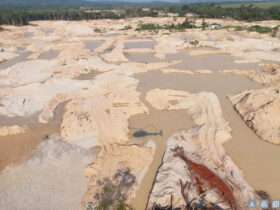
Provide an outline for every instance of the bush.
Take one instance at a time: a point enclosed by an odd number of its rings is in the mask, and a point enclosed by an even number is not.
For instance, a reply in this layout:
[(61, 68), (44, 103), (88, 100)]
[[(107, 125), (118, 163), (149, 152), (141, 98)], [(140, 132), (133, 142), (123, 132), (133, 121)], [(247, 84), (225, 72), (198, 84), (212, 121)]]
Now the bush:
[(102, 30), (98, 28), (96, 28), (95, 27), (94, 32), (98, 33), (102, 33)]
[(128, 25), (126, 26), (121, 30), (128, 30), (132, 29), (132, 26)]
[(250, 27), (249, 26), (248, 31), (252, 32), (265, 33), (272, 33), (273, 29), (274, 28), (264, 26), (256, 25)]
[(174, 24), (168, 24), (162, 25), (150, 23), (144, 24), (139, 24), (136, 29), (137, 31), (141, 31), (145, 30), (152, 31), (167, 30), (171, 31), (173, 30), (177, 31), (181, 31), (185, 29), (196, 28), (198, 28), (194, 23), (185, 19), (186, 20), (182, 23)]
[(160, 24), (156, 24), (148, 23), (146, 24), (139, 24), (136, 29), (138, 31), (148, 30), (149, 31), (154, 31), (162, 29), (164, 29), (164, 27), (159, 25)]
[(132, 210), (132, 207), (131, 207), (127, 204), (126, 203), (129, 190), (135, 183), (136, 179), (134, 175), (132, 174), (131, 173), (129, 169), (121, 169), (116, 172), (116, 174), (110, 179), (105, 177), (102, 181), (98, 181), (101, 187), (99, 192), (94, 195), (95, 204), (91, 202), (90, 201), (87, 205), (87, 210), (92, 210), (94, 206), (94, 210)]
[(276, 37), (279, 32), (280, 25), (279, 25), (275, 27), (274, 26), (272, 33), (272, 37)]

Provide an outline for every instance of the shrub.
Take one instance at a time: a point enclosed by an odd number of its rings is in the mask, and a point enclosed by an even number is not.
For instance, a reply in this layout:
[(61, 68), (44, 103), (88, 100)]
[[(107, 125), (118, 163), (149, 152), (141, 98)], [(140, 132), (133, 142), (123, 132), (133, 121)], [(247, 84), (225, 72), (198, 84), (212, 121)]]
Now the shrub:
[(128, 30), (132, 29), (132, 26), (128, 25), (126, 26), (121, 30)]
[(95, 27), (94, 32), (98, 33), (102, 33), (102, 30), (98, 28), (96, 28)]
[[(127, 204), (126, 203), (129, 189), (135, 184), (135, 176), (131, 173), (129, 169), (121, 169), (116, 172), (116, 173), (111, 179), (107, 178), (103, 179), (103, 181), (100, 181), (99, 184), (102, 185), (101, 191), (98, 193), (96, 193), (94, 197), (96, 201), (94, 210), (132, 210), (132, 207), (131, 207)], [(91, 210), (94, 205), (94, 204), (89, 202), (87, 206), (87, 210)]]
[(248, 31), (252, 32), (265, 33), (272, 33), (273, 29), (270, 27), (262, 26), (258, 25), (254, 25), (250, 27), (249, 26)]
[(146, 30), (153, 31), (163, 29), (165, 28), (157, 24), (148, 23), (146, 24), (139, 24), (136, 29), (137, 31), (141, 31)]

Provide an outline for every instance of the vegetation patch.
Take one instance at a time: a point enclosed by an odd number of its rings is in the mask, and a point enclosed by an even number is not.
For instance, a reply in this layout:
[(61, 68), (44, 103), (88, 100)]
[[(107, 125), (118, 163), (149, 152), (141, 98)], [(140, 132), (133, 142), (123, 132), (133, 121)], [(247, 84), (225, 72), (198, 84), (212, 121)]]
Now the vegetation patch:
[(132, 29), (132, 26), (128, 25), (126, 26), (125, 26), (121, 29), (124, 30), (128, 30)]
[(264, 26), (256, 25), (252, 25), (254, 26), (250, 26), (247, 30), (251, 32), (264, 33), (272, 33), (273, 29), (274, 28)]
[(243, 26), (234, 25), (230, 26), (223, 27), (226, 29), (232, 29), (236, 31), (241, 31), (256, 32), (262, 34), (271, 34), (272, 37), (276, 36), (277, 32), (278, 32), (280, 27), (279, 25), (274, 27), (263, 26), (259, 25), (255, 25), (247, 27)]
[(126, 204), (128, 194), (129, 190), (135, 183), (136, 179), (134, 175), (132, 174), (131, 173), (129, 169), (124, 169), (117, 171), (115, 175), (111, 179), (107, 178), (103, 180), (98, 182), (99, 185), (102, 186), (101, 191), (94, 196), (95, 203), (91, 202), (90, 201), (87, 205), (87, 210), (133, 210), (133, 209), (130, 205)]
[(102, 30), (99, 28), (95, 28), (94, 31), (96, 33), (102, 33)]
[(237, 25), (238, 26), (227, 26), (226, 28), (232, 29), (236, 31), (242, 31), (246, 30), (246, 27), (241, 26)]
[(139, 24), (137, 28), (136, 27), (136, 31), (157, 31), (161, 30), (178, 31), (182, 31), (186, 29), (197, 28), (199, 28), (193, 22), (188, 20), (189, 19), (184, 19), (186, 20), (182, 23), (174, 24), (166, 24), (162, 25), (150, 23), (144, 24)]

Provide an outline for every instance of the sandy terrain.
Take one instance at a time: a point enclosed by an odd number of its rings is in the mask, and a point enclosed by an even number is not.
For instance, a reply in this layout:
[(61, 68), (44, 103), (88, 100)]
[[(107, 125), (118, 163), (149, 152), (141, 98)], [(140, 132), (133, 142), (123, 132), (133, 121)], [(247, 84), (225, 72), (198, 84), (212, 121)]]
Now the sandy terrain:
[[(249, 199), (261, 199), (255, 190), (264, 190), (273, 198), (279, 198), (280, 194), (278, 183), (280, 148), (280, 117), (279, 82), (280, 42), (278, 37), (228, 29), (210, 30), (190, 29), (178, 32), (161, 31), (157, 33), (146, 31), (135, 31), (140, 19), (123, 20), (69, 21), (38, 21), (31, 25), (22, 27), (4, 26), (0, 34), (0, 203), (0, 209), (30, 210), (69, 209), (92, 209), (107, 204), (114, 210), (122, 201), (137, 210), (151, 209), (153, 205), (169, 205), (172, 196), (174, 207), (181, 207), (193, 198), (197, 206), (202, 197), (201, 186), (204, 192), (204, 204), (223, 202), (219, 208), (246, 209)], [(213, 173), (226, 193), (206, 181), (198, 171), (191, 167), (195, 162)], [(141, 22), (165, 24), (174, 22), (173, 18), (142, 18)], [(239, 25), (254, 24), (229, 20), (207, 20), (225, 25)], [(189, 187), (185, 194), (181, 192), (180, 180)], [(274, 26), (280, 22), (268, 21), (259, 24)], [(122, 30), (129, 25), (132, 29)], [(197, 39), (198, 45), (192, 44)], [(188, 162), (181, 157), (188, 157)]]

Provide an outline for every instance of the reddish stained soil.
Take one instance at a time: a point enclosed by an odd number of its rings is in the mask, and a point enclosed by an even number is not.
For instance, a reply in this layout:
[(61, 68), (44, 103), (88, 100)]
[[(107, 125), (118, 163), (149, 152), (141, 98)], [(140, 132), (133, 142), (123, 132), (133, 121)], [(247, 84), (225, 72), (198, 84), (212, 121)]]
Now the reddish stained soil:
[(236, 201), (232, 191), (228, 184), (225, 183), (222, 179), (209, 169), (206, 166), (196, 163), (189, 159), (185, 156), (183, 148), (179, 147), (174, 150), (174, 156), (181, 158), (188, 166), (189, 169), (192, 174), (200, 181), (196, 182), (200, 185), (199, 188), (201, 191), (201, 186), (202, 182), (207, 184), (208, 185), (210, 189), (217, 189), (218, 192), (225, 202), (229, 203), (231, 209), (236, 210), (238, 209)]

